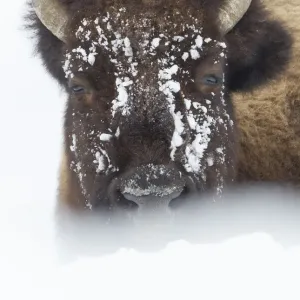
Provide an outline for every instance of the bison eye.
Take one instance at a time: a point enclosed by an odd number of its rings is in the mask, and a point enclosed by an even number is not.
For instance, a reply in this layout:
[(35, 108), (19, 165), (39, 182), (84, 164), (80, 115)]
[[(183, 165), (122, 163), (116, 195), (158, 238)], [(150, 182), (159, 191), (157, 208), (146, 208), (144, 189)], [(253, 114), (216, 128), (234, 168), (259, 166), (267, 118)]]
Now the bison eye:
[(218, 85), (221, 81), (222, 80), (218, 77), (214, 75), (207, 75), (202, 78), (204, 79), (202, 79), (204, 84), (209, 85)]
[(73, 85), (75, 86), (71, 86), (71, 91), (75, 94), (81, 94), (85, 92), (85, 88), (79, 85)]

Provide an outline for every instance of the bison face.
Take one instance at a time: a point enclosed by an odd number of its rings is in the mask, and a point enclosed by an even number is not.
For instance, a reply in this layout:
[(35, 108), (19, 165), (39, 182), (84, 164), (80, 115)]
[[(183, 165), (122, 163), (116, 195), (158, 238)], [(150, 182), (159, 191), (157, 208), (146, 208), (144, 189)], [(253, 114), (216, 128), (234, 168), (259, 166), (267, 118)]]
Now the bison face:
[(65, 136), (66, 154), (75, 191), (74, 202), (78, 202), (91, 209), (100, 208), (134, 208), (175, 207), (184, 201), (192, 192), (201, 195), (204, 191), (214, 191), (218, 196), (225, 185), (233, 181), (235, 168), (235, 125), (232, 106), (226, 87), (226, 56), (227, 48), (223, 35), (217, 23), (212, 22), (205, 14), (203, 9), (196, 10), (190, 7), (183, 12), (172, 5), (166, 10), (147, 6), (142, 3), (138, 5), (133, 1), (135, 6), (110, 6), (100, 13), (96, 9), (79, 15), (68, 21), (68, 35), (64, 33), (65, 51), (63, 66), (68, 83), (67, 89), (69, 94), (65, 122)]
[(170, 206), (175, 198), (182, 198), (191, 192), (213, 189), (220, 192), (225, 182), (231, 181), (234, 175), (233, 170), (234, 126), (231, 102), (226, 92), (225, 66), (226, 60), (226, 45), (214, 31), (206, 32), (198, 19), (190, 14), (184, 17), (185, 23), (172, 20), (167, 13), (159, 16), (165, 21), (159, 24), (150, 18), (132, 18), (123, 10), (113, 10), (103, 16), (83, 19), (77, 27), (76, 37), (68, 46), (64, 68), (69, 81), (69, 99), (66, 120), (66, 141), (72, 169), (78, 178), (78, 183), (87, 205), (93, 207), (104, 204), (147, 207), (154, 205)]

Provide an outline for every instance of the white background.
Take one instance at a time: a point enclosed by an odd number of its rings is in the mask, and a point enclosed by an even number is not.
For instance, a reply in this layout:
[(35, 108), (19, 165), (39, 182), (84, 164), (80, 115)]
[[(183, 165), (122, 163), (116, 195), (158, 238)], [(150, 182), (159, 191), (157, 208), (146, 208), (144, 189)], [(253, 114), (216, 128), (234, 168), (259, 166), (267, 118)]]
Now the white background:
[(285, 247), (279, 243), (269, 234), (263, 231), (234, 236), (220, 243), (193, 245), (186, 241), (177, 241), (154, 253), (144, 253), (137, 250), (123, 249), (104, 256), (95, 257), (83, 256), (67, 263), (61, 262), (58, 258), (54, 235), (53, 208), (54, 208), (62, 135), (62, 119), (65, 97), (57, 85), (44, 70), (39, 59), (35, 57), (30, 39), (22, 27), (22, 16), (25, 12), (24, 0), (6, 1), (0, 20), (1, 29), (0, 58), (1, 73), (0, 128), (0, 199), (1, 203), (0, 216), (0, 299), (135, 299), (294, 299), (299, 299), (300, 246)]

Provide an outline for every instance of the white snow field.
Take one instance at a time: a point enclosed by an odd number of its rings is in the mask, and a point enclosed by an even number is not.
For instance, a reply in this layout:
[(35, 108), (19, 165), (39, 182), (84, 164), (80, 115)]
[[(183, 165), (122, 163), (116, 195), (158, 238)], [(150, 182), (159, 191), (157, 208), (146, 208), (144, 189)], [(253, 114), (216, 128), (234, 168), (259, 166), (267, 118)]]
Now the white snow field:
[(209, 204), (198, 208), (191, 206), (186, 217), (174, 221), (163, 231), (158, 219), (136, 223), (136, 228), (106, 224), (102, 226), (93, 220), (83, 219), (62, 233), (57, 233), (53, 216), (62, 133), (62, 116), (64, 105), (64, 96), (57, 85), (43, 69), (40, 60), (34, 57), (32, 44), (22, 29), (23, 0), (6, 1), (0, 21), (1, 31), (0, 63), (1, 71), (0, 164), (1, 168), (0, 183), (0, 300), (73, 299), (223, 299), (264, 299), (300, 299), (300, 206), (297, 202), (298, 195), (269, 187), (255, 191), (242, 192), (230, 197), (229, 205)]

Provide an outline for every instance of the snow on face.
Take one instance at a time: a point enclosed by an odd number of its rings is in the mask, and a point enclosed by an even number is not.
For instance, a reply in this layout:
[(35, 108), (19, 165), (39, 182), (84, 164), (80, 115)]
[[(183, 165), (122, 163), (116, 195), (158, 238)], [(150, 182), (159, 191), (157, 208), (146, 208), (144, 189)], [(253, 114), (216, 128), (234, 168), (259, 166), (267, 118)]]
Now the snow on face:
[[(158, 180), (160, 176), (164, 176), (169, 177), (174, 176), (170, 170), (163, 165), (157, 165), (149, 164), (142, 167), (143, 171), (142, 172), (146, 173), (147, 188), (141, 189), (139, 182), (141, 178), (138, 172), (134, 174), (127, 180), (123, 181), (122, 188), (123, 192), (132, 195), (139, 197), (154, 195), (161, 197), (167, 196), (175, 192), (181, 192), (182, 188), (174, 183), (173, 185), (168, 184), (166, 185), (162, 184), (157, 184), (157, 180)], [(181, 174), (178, 175), (181, 176)]]
[[(175, 161), (177, 149), (185, 144), (184, 155), (180, 158), (187, 172), (205, 176), (204, 174), (205, 168), (213, 165), (213, 159), (203, 161), (204, 155), (211, 138), (212, 127), (218, 122), (226, 122), (222, 118), (215, 120), (208, 100), (206, 107), (188, 98), (182, 93), (179, 75), (185, 74), (186, 79), (191, 79), (188, 70), (182, 70), (180, 66), (183, 62), (200, 59), (201, 55), (203, 44), (213, 42), (220, 48), (226, 48), (226, 44), (215, 41), (208, 37), (201, 37), (202, 29), (189, 24), (180, 24), (177, 33), (176, 28), (172, 34), (166, 31), (156, 34), (150, 19), (144, 18), (131, 20), (120, 17), (126, 10), (122, 9), (114, 13), (111, 13), (93, 20), (84, 19), (76, 32), (77, 39), (84, 44), (90, 44), (88, 49), (79, 46), (66, 53), (65, 60), (63, 67), (66, 77), (74, 77), (72, 60), (76, 59), (79, 64), (78, 71), (84, 71), (93, 67), (98, 54), (97, 49), (105, 52), (108, 56), (115, 69), (115, 85), (118, 96), (112, 101), (111, 110), (112, 121), (117, 112), (126, 117), (130, 117), (131, 111), (135, 101), (139, 100), (140, 96), (148, 92), (147, 98), (151, 98), (151, 89), (153, 97), (159, 93), (164, 95), (165, 99), (164, 105), (168, 108), (174, 122), (174, 131), (170, 146), (170, 159)], [(118, 169), (111, 165), (108, 153), (104, 150), (103, 143), (110, 143), (113, 137), (111, 133), (99, 133), (98, 148), (95, 154), (96, 173), (106, 173), (113, 172)], [(151, 68), (157, 72), (157, 81), (145, 83), (144, 75), (142, 71), (143, 66), (148, 63), (156, 67)], [(131, 36), (127, 34), (126, 29), (117, 22), (121, 19), (129, 27), (135, 28), (135, 36), (139, 45), (138, 52), (133, 49)], [(178, 111), (176, 104), (178, 97), (183, 98), (186, 108), (185, 112)], [(192, 130), (193, 138), (186, 145), (182, 135), (188, 130)], [(114, 134), (117, 138), (121, 133), (119, 127)], [(178, 34), (183, 28), (186, 33), (184, 36)], [(166, 47), (163, 54), (160, 48), (161, 44)], [(226, 111), (226, 104), (222, 97), (223, 107)], [(224, 157), (224, 153), (218, 152), (215, 154)], [(191, 17), (192, 23), (196, 24), (197, 20)], [(222, 52), (219, 56), (224, 57), (226, 53)], [(230, 120), (228, 113), (226, 123)], [(98, 34), (91, 34), (92, 30)], [(180, 46), (184, 41), (184, 47)], [(178, 59), (182, 60), (179, 65)], [(108, 164), (103, 163), (106, 159)], [(78, 169), (77, 174), (81, 176)]]

